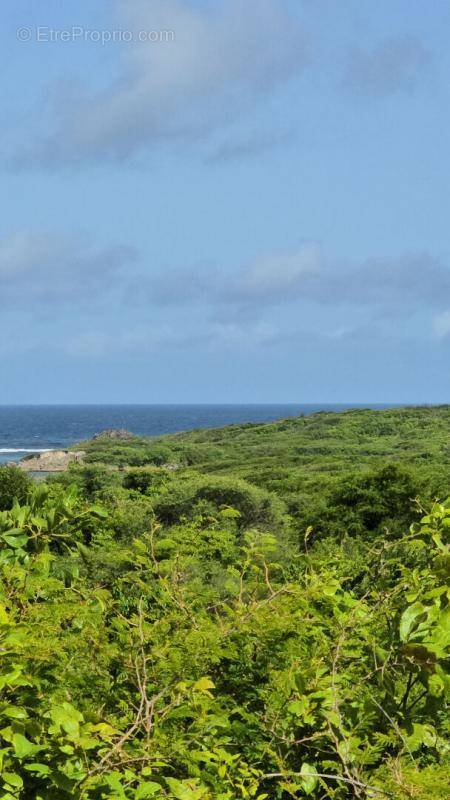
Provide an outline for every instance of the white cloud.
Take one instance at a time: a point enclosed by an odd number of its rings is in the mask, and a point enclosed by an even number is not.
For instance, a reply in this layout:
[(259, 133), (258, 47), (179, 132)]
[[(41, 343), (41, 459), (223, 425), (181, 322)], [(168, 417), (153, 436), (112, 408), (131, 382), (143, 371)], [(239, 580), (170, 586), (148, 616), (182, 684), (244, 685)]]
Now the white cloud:
[(362, 262), (342, 263), (328, 257), (317, 243), (305, 243), (294, 249), (263, 254), (251, 262), (219, 268), (213, 264), (195, 264), (154, 273), (151, 277), (143, 276), (137, 279), (135, 291), (131, 293), (138, 301), (164, 306), (202, 304), (217, 308), (226, 307), (256, 309), (293, 303), (303, 300), (331, 307), (377, 308), (399, 313), (421, 308), (440, 309), (450, 293), (450, 270), (447, 265), (427, 252), (410, 253), (400, 256), (368, 259)]
[(118, 19), (120, 27), (134, 31), (163, 30), (173, 31), (175, 40), (152, 43), (135, 41), (121, 46), (122, 68), (119, 78), (104, 91), (73, 97), (58, 106), (55, 134), (29, 152), (21, 161), (52, 165), (107, 158), (123, 159), (159, 144), (201, 143), (217, 129), (222, 129), (247, 112), (257, 101), (303, 68), (306, 58), (306, 48), (302, 31), (281, 0), (225, 0), (211, 7), (201, 7), (185, 0), (119, 0)]
[(231, 287), (231, 293), (243, 300), (247, 298), (252, 301), (263, 300), (276, 301), (297, 294), (306, 277), (319, 273), (322, 265), (322, 256), (319, 246), (313, 243), (308, 243), (293, 251), (279, 252), (256, 260), (237, 280), (234, 289)]
[(0, 239), (0, 290), (3, 303), (33, 308), (36, 301), (46, 306), (58, 304), (76, 304), (80, 302), (96, 300), (103, 294), (109, 293), (111, 280), (119, 277), (123, 268), (135, 260), (136, 254), (133, 248), (124, 245), (98, 246), (86, 235), (72, 236), (46, 232), (19, 231)]
[(316, 275), (320, 276), (322, 261), (321, 249), (316, 243), (306, 243), (295, 249), (275, 252), (260, 256), (252, 262), (219, 270), (215, 265), (203, 263), (169, 270), (154, 274), (150, 279), (142, 275), (137, 281), (136, 288), (133, 294), (135, 298), (163, 305), (184, 305), (195, 302), (216, 305), (227, 304), (259, 304), (263, 306), (291, 300), (299, 296), (306, 281)]
[(269, 344), (277, 334), (276, 328), (267, 323), (246, 321), (239, 324), (231, 321), (225, 322), (192, 320), (186, 327), (173, 321), (169, 323), (162, 322), (157, 326), (128, 326), (124, 320), (113, 329), (108, 324), (104, 330), (100, 328), (79, 332), (58, 342), (65, 354), (75, 359), (91, 360), (141, 357), (147, 355), (154, 355), (166, 350), (186, 350), (198, 345), (207, 350), (234, 350), (238, 348), (256, 348), (264, 344)]

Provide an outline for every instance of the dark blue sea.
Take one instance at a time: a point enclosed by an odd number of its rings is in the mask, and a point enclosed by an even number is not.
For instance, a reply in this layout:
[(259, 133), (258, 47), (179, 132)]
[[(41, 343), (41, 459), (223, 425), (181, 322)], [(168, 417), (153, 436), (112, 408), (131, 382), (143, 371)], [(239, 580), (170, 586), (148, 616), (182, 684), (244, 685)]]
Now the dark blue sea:
[[(138, 435), (157, 435), (201, 428), (210, 428), (245, 422), (264, 422), (301, 415), (308, 415), (322, 410), (337, 411), (358, 407), (354, 405), (292, 405), (118, 405), (0, 406), (0, 462), (18, 460), (26, 454), (51, 449), (64, 449), (107, 428), (124, 428)], [(386, 406), (370, 406), (375, 409)]]

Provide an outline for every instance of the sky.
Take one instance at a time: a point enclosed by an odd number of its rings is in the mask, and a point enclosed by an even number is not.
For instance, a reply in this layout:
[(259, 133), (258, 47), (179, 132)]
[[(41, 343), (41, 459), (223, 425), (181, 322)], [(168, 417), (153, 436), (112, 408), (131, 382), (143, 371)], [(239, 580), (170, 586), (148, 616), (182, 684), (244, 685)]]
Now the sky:
[(0, 403), (437, 403), (450, 401), (450, 226), (448, 221), (450, 96), (450, 4), (445, 0), (376, 0), (102, 0), (81, 4), (72, 0), (3, 0), (0, 36), (1, 81), (0, 214)]

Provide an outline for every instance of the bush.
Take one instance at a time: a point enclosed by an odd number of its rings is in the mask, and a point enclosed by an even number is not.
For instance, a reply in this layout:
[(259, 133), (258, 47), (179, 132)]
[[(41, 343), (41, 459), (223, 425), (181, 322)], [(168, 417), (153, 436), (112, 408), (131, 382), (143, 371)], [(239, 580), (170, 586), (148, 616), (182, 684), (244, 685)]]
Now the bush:
[(417, 496), (419, 489), (412, 473), (396, 465), (392, 464), (367, 473), (351, 476), (340, 483), (331, 496), (331, 505), (337, 507), (344, 515), (348, 515), (348, 527), (357, 530), (375, 531), (384, 525), (388, 526), (391, 521), (395, 520), (396, 525), (399, 529), (399, 533), (405, 530), (411, 517), (413, 500)]
[(123, 487), (130, 490), (138, 492), (142, 494), (146, 494), (158, 487), (167, 479), (167, 472), (161, 470), (156, 467), (149, 467), (147, 468), (136, 468), (128, 470), (125, 475), (123, 481)]
[(140, 538), (149, 531), (152, 525), (154, 518), (152, 503), (150, 499), (144, 496), (135, 495), (134, 497), (126, 496), (122, 488), (123, 496), (118, 491), (110, 512), (109, 524), (116, 540), (131, 541), (135, 538)]
[(119, 473), (108, 469), (101, 465), (94, 465), (90, 464), (86, 466), (73, 465), (70, 469), (63, 473), (57, 474), (48, 481), (51, 484), (58, 484), (67, 487), (71, 485), (76, 485), (81, 495), (88, 501), (97, 500), (109, 495), (115, 488), (120, 486), (121, 478)]
[(281, 525), (283, 521), (284, 506), (278, 498), (268, 492), (240, 479), (225, 477), (218, 477), (201, 476), (185, 480), (171, 486), (169, 490), (156, 497), (154, 501), (154, 509), (157, 518), (165, 524), (174, 524), (184, 517), (188, 518), (209, 511), (217, 511), (224, 506), (230, 506), (238, 510), (241, 514), (240, 527), (258, 526), (264, 528)]
[(371, 536), (383, 534), (386, 529), (392, 536), (398, 536), (408, 529), (413, 512), (413, 501), (424, 488), (418, 477), (412, 470), (405, 469), (394, 464), (388, 464), (371, 471), (348, 474), (336, 482), (326, 498), (319, 496), (317, 502), (306, 510), (303, 502), (289, 503), (289, 509), (299, 520), (303, 530), (310, 525), (313, 529), (313, 540), (317, 534), (337, 536), (339, 540), (346, 536)]
[(128, 463), (132, 466), (143, 466), (149, 464), (160, 466), (169, 463), (173, 460), (173, 456), (172, 452), (168, 447), (156, 445), (145, 449), (141, 452), (137, 452), (128, 459)]
[(0, 510), (8, 510), (12, 508), (15, 500), (21, 503), (25, 501), (29, 491), (33, 484), (31, 478), (19, 468), (15, 466), (0, 466)]
[(127, 442), (111, 444), (108, 440), (105, 444), (96, 442), (86, 447), (86, 462), (92, 464), (105, 464), (119, 466), (125, 465), (136, 466), (154, 465), (158, 466), (175, 461), (172, 449), (168, 446), (148, 443), (144, 441), (141, 443)]

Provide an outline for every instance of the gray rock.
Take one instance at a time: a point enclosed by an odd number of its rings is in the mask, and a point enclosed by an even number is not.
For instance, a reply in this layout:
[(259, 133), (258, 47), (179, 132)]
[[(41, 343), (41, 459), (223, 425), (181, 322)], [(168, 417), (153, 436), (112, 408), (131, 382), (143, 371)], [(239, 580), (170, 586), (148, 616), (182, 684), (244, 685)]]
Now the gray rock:
[(35, 456), (29, 456), (22, 459), (18, 462), (17, 466), (21, 469), (28, 472), (61, 472), (67, 470), (71, 463), (83, 463), (84, 451), (73, 451), (55, 450), (53, 451), (45, 452)]
[(98, 433), (93, 436), (93, 440), (102, 439), (118, 440), (123, 441), (130, 440), (135, 438), (134, 434), (124, 429), (108, 429)]

